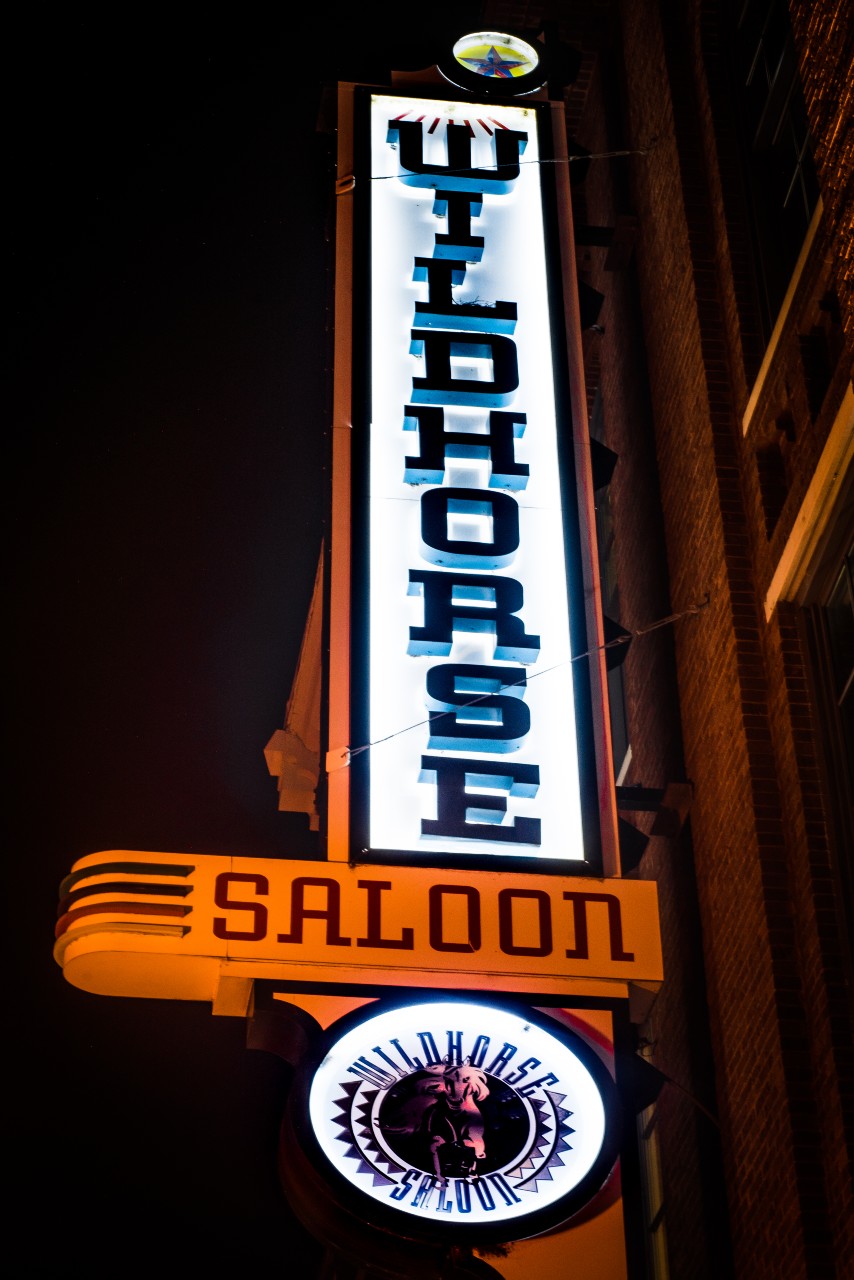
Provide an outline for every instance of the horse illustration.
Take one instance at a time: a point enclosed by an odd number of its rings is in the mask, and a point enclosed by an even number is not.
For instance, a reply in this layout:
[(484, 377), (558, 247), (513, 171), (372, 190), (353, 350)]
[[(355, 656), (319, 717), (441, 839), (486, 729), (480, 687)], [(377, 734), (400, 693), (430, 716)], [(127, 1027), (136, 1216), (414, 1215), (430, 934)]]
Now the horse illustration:
[(477, 1163), (486, 1157), (483, 1116), (477, 1104), (489, 1095), (486, 1073), (467, 1062), (459, 1065), (444, 1063), (414, 1073), (407, 1080), (407, 1093), (380, 1123), (384, 1132), (404, 1136), (420, 1135), (424, 1142), (426, 1166), (432, 1167), (443, 1184), (450, 1177), (477, 1177)]

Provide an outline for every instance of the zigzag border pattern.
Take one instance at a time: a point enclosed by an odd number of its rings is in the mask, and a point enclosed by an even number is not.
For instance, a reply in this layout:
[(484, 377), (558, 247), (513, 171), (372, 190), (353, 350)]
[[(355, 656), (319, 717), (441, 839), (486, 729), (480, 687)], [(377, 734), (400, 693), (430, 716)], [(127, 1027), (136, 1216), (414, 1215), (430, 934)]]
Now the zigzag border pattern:
[(379, 1148), (370, 1125), (370, 1114), (379, 1089), (366, 1090), (357, 1105), (357, 1097), (362, 1086), (357, 1082), (349, 1082), (341, 1084), (344, 1096), (336, 1100), (335, 1106), (339, 1108), (340, 1116), (334, 1118), (333, 1123), (342, 1130), (338, 1140), (345, 1146), (342, 1155), (348, 1159), (355, 1159), (359, 1162), (355, 1173), (370, 1176), (374, 1186), (397, 1185), (397, 1178), (388, 1176), (377, 1165), (384, 1164), (389, 1173), (402, 1173), (405, 1169), (393, 1161)]
[(573, 1112), (561, 1105), (567, 1096), (543, 1088), (548, 1103), (538, 1099), (532, 1099), (535, 1114), (536, 1134), (531, 1152), (523, 1162), (504, 1176), (514, 1179), (514, 1189), (536, 1193), (540, 1182), (553, 1181), (551, 1170), (565, 1165), (562, 1153), (572, 1149), (566, 1135), (576, 1132), (568, 1121)]

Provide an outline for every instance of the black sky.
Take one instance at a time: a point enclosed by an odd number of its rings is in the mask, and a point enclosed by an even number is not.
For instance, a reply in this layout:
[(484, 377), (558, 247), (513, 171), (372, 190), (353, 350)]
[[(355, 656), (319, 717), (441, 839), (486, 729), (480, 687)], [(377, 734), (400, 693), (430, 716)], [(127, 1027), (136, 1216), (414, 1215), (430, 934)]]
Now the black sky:
[(6, 1245), (14, 1276), (223, 1275), (234, 1266), (292, 1278), (312, 1275), (319, 1250), (293, 1221), (276, 1182), (275, 1149), (287, 1074), (279, 1060), (245, 1050), (243, 1021), (212, 1017), (209, 1006), (92, 997), (67, 985), (50, 955), (58, 885), (76, 858), (102, 848), (298, 857), (312, 848), (303, 819), (279, 814), (262, 749), (283, 718), (321, 537), (327, 351), (323, 239), (333, 175), (315, 125), (323, 82), (381, 79), (389, 65), (412, 69), (433, 61), (447, 34), (474, 24), (479, 5), (434, 5), (404, 21), (397, 4), (370, 5), (367, 24), (355, 13), (291, 33), (284, 17), (229, 11), (219, 18), (122, 10), (114, 15), (36, 12), (10, 32), (6, 151), (10, 403), (6, 421), (12, 651), (7, 915), (6, 1024), (16, 1083), (9, 1097), (12, 1175), (20, 1197)]

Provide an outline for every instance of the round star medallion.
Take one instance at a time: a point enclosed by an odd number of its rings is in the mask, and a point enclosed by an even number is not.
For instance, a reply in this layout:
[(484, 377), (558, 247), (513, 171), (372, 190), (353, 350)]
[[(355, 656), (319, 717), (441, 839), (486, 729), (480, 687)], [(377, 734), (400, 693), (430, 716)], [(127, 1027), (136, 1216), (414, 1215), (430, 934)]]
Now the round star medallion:
[(479, 31), (463, 35), (453, 45), (451, 57), (439, 67), (446, 77), (459, 86), (489, 96), (513, 96), (533, 92), (544, 83), (546, 76), (544, 62), (536, 46), (514, 34), (492, 31)]

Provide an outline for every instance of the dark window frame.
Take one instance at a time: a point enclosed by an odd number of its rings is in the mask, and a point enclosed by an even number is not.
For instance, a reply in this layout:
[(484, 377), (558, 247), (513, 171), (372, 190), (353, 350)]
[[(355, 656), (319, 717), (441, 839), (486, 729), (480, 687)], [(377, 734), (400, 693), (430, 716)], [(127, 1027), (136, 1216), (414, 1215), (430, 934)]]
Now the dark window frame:
[(854, 510), (852, 506), (854, 483), (852, 479), (834, 534), (800, 612), (801, 633), (804, 640), (812, 701), (815, 709), (816, 731), (837, 894), (840, 926), (845, 937), (849, 984), (854, 993)]
[(754, 244), (755, 283), (764, 338), (768, 343), (821, 194), (812, 152), (810, 131), (786, 0), (733, 0), (731, 11), (732, 61), (738, 104), (741, 148), (751, 215), (751, 232)]

